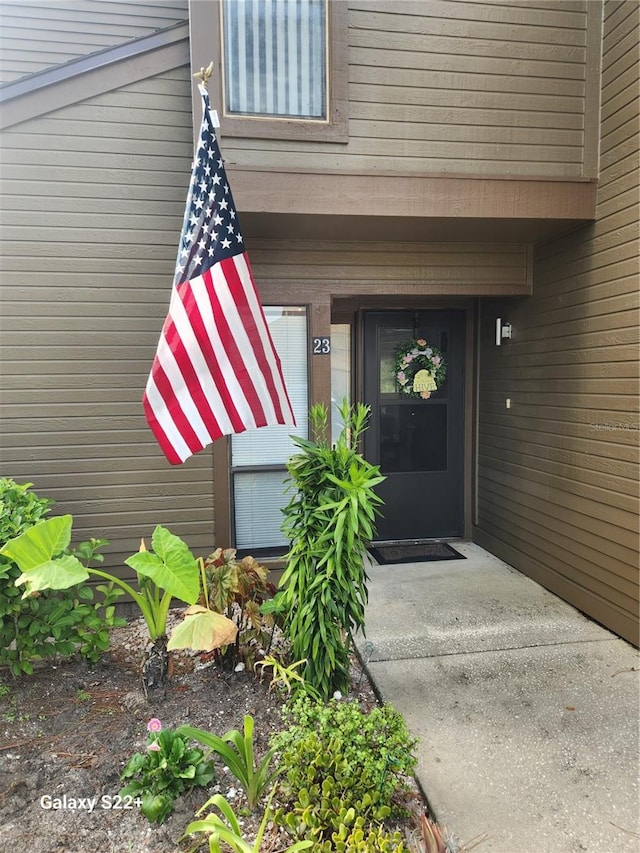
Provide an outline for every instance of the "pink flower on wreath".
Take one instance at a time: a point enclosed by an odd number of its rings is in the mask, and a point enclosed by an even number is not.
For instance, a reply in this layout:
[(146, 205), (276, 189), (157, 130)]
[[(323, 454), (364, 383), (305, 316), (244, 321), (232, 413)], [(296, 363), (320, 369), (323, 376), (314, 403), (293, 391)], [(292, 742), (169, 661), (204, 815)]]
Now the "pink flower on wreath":
[(422, 339), (417, 339), (416, 343), (417, 343), (418, 346), (422, 347), (426, 346), (426, 340)]
[(147, 725), (147, 730), (152, 733), (156, 733), (162, 731), (162, 725), (160, 720), (156, 718), (151, 718)]
[(439, 366), (441, 362), (441, 358), (438, 356), (434, 356), (433, 361), (434, 366)]
[(413, 360), (414, 356), (410, 353), (409, 353), (404, 356), (403, 361), (406, 364), (408, 364)]
[(421, 392), (420, 396), (422, 399), (426, 399), (430, 398), (431, 392), (427, 391), (422, 391), (424, 392)]
[(407, 380), (406, 373), (405, 375), (404, 371), (399, 371), (397, 374), (397, 379), (398, 383), (402, 385), (406, 384)]

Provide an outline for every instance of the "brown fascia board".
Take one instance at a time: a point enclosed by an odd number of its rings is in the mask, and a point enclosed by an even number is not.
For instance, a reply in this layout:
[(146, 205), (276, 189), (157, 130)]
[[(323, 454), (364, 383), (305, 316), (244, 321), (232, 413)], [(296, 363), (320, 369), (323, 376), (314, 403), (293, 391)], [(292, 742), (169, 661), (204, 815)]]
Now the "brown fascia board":
[(5, 129), (30, 119), (124, 86), (134, 81), (141, 80), (190, 63), (189, 40), (189, 25), (187, 21), (163, 30), (68, 62), (0, 86), (0, 129)]
[(234, 196), (240, 209), (255, 212), (302, 214), (362, 215), (363, 211), (379, 210), (381, 198), (385, 200), (384, 210), (387, 216), (494, 218), (554, 218), (590, 220), (594, 218), (597, 182), (590, 178), (552, 178), (540, 176), (521, 176), (404, 173), (306, 172), (300, 170), (264, 168), (255, 171), (230, 162), (226, 169), (233, 182)]

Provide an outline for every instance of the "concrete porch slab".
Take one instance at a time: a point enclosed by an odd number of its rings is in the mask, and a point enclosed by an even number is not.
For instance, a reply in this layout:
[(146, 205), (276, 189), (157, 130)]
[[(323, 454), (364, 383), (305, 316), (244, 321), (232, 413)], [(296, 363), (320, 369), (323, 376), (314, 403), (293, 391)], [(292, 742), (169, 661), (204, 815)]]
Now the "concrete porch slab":
[(488, 837), (476, 848), (480, 853), (636, 853), (640, 850), (639, 795), (639, 661), (637, 651), (484, 550), (468, 542), (455, 547), (468, 556), (468, 560), (372, 567), (366, 616), (367, 642), (357, 639), (361, 655), (371, 655), (367, 670), (382, 697), (402, 713), (411, 732), (419, 738), (417, 777), (440, 823), (447, 825), (457, 839), (465, 842), (486, 832)]
[(369, 602), (366, 613), (366, 632), (374, 647), (372, 660), (397, 659), (469, 652), (602, 639), (604, 630), (557, 597), (500, 560), (473, 543), (454, 543), (454, 547), (467, 559), (379, 566), (374, 564), (370, 569)]

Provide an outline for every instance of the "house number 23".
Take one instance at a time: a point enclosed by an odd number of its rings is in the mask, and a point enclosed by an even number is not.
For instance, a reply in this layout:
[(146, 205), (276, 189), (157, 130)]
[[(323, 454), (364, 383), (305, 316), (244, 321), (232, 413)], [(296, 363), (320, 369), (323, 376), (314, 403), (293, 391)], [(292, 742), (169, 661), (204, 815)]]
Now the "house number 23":
[(314, 355), (321, 354), (329, 354), (331, 351), (331, 344), (330, 337), (314, 337), (312, 340), (312, 351)]

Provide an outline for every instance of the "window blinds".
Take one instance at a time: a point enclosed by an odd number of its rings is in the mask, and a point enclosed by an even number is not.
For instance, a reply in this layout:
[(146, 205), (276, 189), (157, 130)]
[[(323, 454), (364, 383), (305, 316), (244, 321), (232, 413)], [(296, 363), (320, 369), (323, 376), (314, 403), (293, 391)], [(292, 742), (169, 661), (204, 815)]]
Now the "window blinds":
[(326, 119), (327, 60), (326, 37), (326, 0), (223, 0), (226, 113), (318, 119)]

